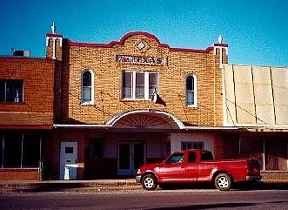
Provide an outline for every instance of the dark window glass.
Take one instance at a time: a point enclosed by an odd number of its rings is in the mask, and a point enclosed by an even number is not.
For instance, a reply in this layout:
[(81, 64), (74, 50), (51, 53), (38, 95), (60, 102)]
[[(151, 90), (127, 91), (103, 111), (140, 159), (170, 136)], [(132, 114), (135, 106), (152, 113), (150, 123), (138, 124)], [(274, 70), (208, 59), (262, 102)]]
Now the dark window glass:
[(23, 100), (23, 81), (21, 80), (0, 80), (0, 102), (19, 103), (21, 103)]
[(213, 160), (213, 156), (211, 152), (207, 151), (203, 151), (201, 156), (201, 160)]
[(5, 149), (4, 154), (5, 152), (4, 159), (4, 167), (11, 168), (19, 168), (21, 165), (21, 142), (22, 136), (20, 135), (6, 135), (5, 138)]
[(6, 87), (6, 102), (12, 102), (17, 103), (22, 102), (22, 81), (18, 80), (7, 80)]
[(91, 72), (87, 71), (85, 71), (82, 76), (82, 102), (90, 102), (92, 99), (92, 77)]
[(132, 98), (132, 72), (123, 72), (123, 79), (122, 77), (123, 84), (122, 89), (123, 87), (122, 92), (122, 97), (125, 98)]
[(87, 150), (88, 160), (94, 160), (103, 158), (103, 141), (102, 139), (92, 140), (88, 145)]
[(130, 145), (128, 144), (120, 144), (119, 147), (119, 168), (122, 169), (130, 169)]
[(3, 159), (3, 154), (4, 156), (3, 149), (5, 148), (2, 147), (3, 143), (3, 137), (4, 136), (0, 135), (0, 169), (3, 165), (3, 161), (2, 163)]
[(23, 147), (23, 167), (39, 167), (40, 155), (40, 136), (36, 135), (26, 135), (24, 136)]
[(181, 147), (182, 150), (195, 149), (203, 149), (204, 147), (204, 146), (203, 142), (182, 142)]
[(136, 73), (136, 92), (135, 94), (136, 98), (144, 98), (144, 73)]
[(153, 93), (156, 88), (158, 91), (158, 74), (156, 73), (149, 73), (149, 98), (152, 98), (153, 97)]
[(182, 153), (175, 153), (171, 155), (166, 161), (168, 163), (177, 163), (183, 161), (184, 157), (184, 154)]
[(91, 86), (91, 73), (88, 71), (87, 71), (83, 73), (83, 86)]
[(68, 154), (73, 154), (73, 147), (65, 147), (65, 153)]
[(195, 88), (194, 82), (195, 84), (194, 77), (192, 76), (188, 76), (186, 80), (186, 99), (187, 105), (194, 105), (195, 103), (195, 99), (194, 96), (195, 98), (194, 86)]
[(7, 83), (3, 80), (0, 80), (0, 102), (5, 102), (5, 83)]
[(134, 168), (136, 169), (144, 163), (144, 144), (135, 144), (134, 147)]
[(195, 162), (196, 157), (194, 152), (190, 152), (189, 155), (189, 162), (191, 163)]

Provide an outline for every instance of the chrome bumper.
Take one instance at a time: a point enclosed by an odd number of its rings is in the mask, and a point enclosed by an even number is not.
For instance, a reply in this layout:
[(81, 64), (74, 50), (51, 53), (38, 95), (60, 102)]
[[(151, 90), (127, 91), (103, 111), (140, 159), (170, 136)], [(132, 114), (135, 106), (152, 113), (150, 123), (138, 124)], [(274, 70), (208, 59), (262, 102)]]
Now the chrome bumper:
[(251, 181), (253, 182), (254, 181), (260, 181), (262, 178), (262, 176), (246, 176), (246, 181), (252, 182)]
[(141, 175), (137, 175), (136, 177), (136, 181), (137, 183), (141, 183)]

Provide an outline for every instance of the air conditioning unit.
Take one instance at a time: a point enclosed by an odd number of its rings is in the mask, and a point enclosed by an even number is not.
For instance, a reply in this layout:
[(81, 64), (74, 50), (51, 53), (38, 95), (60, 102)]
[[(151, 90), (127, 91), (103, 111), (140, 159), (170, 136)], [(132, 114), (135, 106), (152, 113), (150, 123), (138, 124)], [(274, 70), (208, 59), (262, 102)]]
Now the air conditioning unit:
[(14, 50), (13, 52), (13, 56), (19, 56), (26, 57), (30, 57), (30, 51), (28, 50)]

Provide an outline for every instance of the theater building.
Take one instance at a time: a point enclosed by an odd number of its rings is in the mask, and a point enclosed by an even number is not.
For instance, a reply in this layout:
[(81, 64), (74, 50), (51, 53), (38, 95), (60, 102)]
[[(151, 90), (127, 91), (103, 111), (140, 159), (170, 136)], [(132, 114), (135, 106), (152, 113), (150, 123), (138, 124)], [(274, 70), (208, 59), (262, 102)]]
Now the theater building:
[(60, 34), (47, 33), (47, 57), (62, 62), (61, 79), (61, 99), (59, 104), (61, 116), (59, 120), (55, 122), (55, 137), (51, 143), (49, 150), (54, 153), (51, 157), (49, 168), (55, 178), (64, 178), (65, 164), (77, 162), (82, 163), (83, 168), (76, 168), (70, 173), (82, 178), (92, 178), (122, 176), (132, 176), (139, 165), (143, 163), (162, 159), (172, 151), (190, 148), (202, 148), (212, 151), (217, 158), (223, 157), (223, 148), (220, 134), (224, 130), (223, 123), (222, 77), (220, 65), (227, 62), (227, 44), (217, 43), (205, 49), (187, 49), (173, 48), (166, 44), (161, 43), (154, 35), (144, 32), (132, 32), (123, 36), (120, 40), (104, 44), (75, 42), (64, 38)]
[[(276, 171), (287, 172), (287, 100), (281, 97), (284, 93), (280, 86), (287, 89), (288, 72), (287, 68), (269, 68), (263, 67), (234, 65), (228, 64), (228, 47), (221, 38), (215, 43), (205, 49), (189, 49), (175, 48), (163, 43), (155, 36), (146, 32), (131, 32), (124, 35), (119, 40), (103, 44), (72, 41), (55, 32), (52, 26), (52, 32), (46, 34), (46, 57), (41, 59), (12, 57), (0, 58), (0, 85), (9, 86), (10, 80), (15, 81), (20, 88), (17, 95), (14, 87), (13, 103), (3, 101), (2, 92), (0, 108), (2, 145), (1, 160), (2, 164), (0, 172), (11, 170), (18, 171), (18, 177), (25, 177), (19, 171), (30, 168), (41, 171), (37, 174), (49, 179), (65, 179), (68, 175), (69, 179), (89, 179), (133, 176), (138, 166), (143, 163), (161, 160), (172, 152), (192, 148), (199, 148), (211, 151), (216, 159), (225, 158), (252, 157), (260, 160), (263, 171)], [(26, 145), (31, 135), (37, 136), (35, 147), (40, 148), (34, 157), (35, 167), (25, 166)], [(9, 148), (9, 144), (16, 146), (20, 143), (15, 152), (19, 157), (20, 164), (14, 167), (7, 165)], [(19, 134), (18, 137), (9, 137), (10, 133)]]

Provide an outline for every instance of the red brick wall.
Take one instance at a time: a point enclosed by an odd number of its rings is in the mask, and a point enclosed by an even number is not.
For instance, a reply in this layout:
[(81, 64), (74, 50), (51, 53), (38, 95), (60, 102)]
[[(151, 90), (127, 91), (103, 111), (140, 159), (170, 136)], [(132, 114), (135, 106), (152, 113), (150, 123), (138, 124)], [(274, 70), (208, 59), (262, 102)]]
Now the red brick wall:
[(0, 168), (0, 180), (36, 180), (40, 180), (40, 174), (38, 169), (14, 169), (4, 168), (6, 169)]
[(21, 125), (19, 126), (32, 125), (40, 125), (51, 126), (53, 122), (54, 91), (54, 72), (55, 64), (51, 60), (34, 58), (0, 57), (0, 79), (15, 79), (24, 81), (24, 102), (19, 104), (10, 104), (0, 103), (0, 126), (4, 127), (12, 125), (14, 126)]

